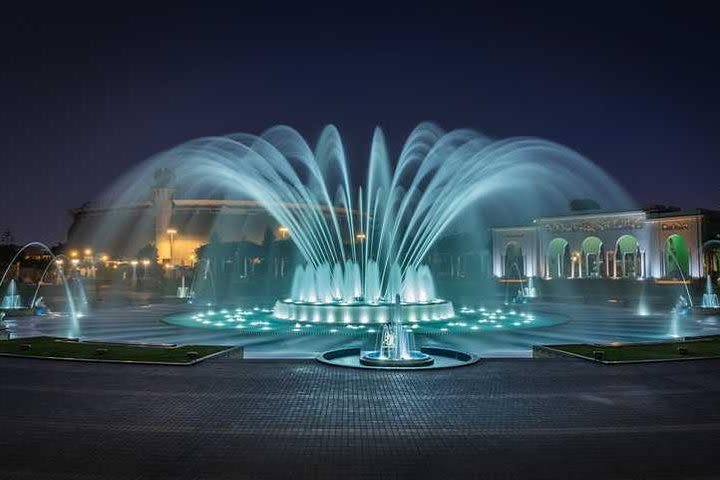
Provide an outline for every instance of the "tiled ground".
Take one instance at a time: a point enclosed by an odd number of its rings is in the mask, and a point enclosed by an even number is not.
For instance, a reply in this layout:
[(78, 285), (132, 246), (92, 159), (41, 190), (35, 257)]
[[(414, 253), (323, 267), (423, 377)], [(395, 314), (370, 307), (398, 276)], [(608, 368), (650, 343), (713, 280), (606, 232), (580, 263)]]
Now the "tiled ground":
[(570, 360), (495, 359), (461, 369), (421, 372), (373, 372), (329, 367), (307, 360), (246, 361), (218, 359), (193, 367), (159, 367), (91, 364), (1, 358), (0, 363), (0, 478), (261, 478), (265, 477), (390, 478), (720, 478), (717, 450), (720, 439), (720, 362), (713, 361), (610, 367)]

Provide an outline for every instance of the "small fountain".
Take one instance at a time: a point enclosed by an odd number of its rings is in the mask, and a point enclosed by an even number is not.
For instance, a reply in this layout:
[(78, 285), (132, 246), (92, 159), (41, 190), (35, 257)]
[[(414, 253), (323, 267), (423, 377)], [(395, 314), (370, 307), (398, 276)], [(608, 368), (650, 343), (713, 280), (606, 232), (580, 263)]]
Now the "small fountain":
[(534, 284), (534, 277), (530, 276), (527, 281), (527, 285), (524, 293), (525, 297), (530, 298), (537, 298), (538, 294), (537, 295), (537, 290)]
[(22, 302), (21, 297), (18, 292), (16, 282), (13, 278), (9, 282), (9, 283), (1, 304), (0, 305), (0, 309), (7, 310), (16, 310), (24, 308)]
[(183, 298), (181, 299), (189, 298), (190, 296), (190, 291), (189, 287), (186, 286), (185, 282), (185, 278), (184, 274), (181, 278), (181, 284), (177, 289), (177, 298)]
[(89, 304), (84, 284), (81, 277), (78, 276), (73, 279), (71, 288), (74, 292), (75, 298), (78, 300), (75, 302), (76, 314), (79, 318), (87, 315), (89, 308)]
[(400, 295), (396, 294), (391, 322), (383, 326), (378, 335), (378, 350), (363, 353), (360, 357), (360, 363), (367, 366), (384, 367), (415, 367), (432, 365), (435, 361), (432, 357), (415, 349), (414, 335), (411, 330), (406, 329), (403, 325)]
[(715, 292), (712, 282), (711, 276), (709, 274), (706, 279), (706, 285), (705, 292), (703, 295), (701, 307), (709, 309), (716, 309), (720, 308), (720, 303), (718, 299), (718, 296)]

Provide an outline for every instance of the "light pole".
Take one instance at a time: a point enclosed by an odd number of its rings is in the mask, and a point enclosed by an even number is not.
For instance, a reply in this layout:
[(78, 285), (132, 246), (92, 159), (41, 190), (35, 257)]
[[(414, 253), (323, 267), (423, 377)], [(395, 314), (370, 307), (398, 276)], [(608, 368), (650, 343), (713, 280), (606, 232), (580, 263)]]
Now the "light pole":
[(133, 259), (130, 263), (132, 267), (131, 282), (132, 289), (137, 287), (137, 275), (136, 268), (137, 270), (138, 261)]
[(55, 262), (57, 267), (56, 284), (59, 285), (62, 283), (63, 269), (64, 260), (61, 258), (59, 258), (55, 260)]
[(84, 258), (84, 263), (86, 270), (86, 277), (91, 278), (89, 277), (94, 277), (94, 262), (93, 251), (90, 247), (83, 250)]
[(177, 233), (177, 230), (173, 228), (169, 228), (166, 232), (169, 236), (170, 248), (170, 262), (172, 265), (173, 261), (173, 251), (174, 237)]
[(71, 260), (71, 265), (73, 266), (73, 270), (77, 270), (78, 269), (79, 261), (80, 263), (79, 259), (75, 258), (74, 258), (72, 259)]

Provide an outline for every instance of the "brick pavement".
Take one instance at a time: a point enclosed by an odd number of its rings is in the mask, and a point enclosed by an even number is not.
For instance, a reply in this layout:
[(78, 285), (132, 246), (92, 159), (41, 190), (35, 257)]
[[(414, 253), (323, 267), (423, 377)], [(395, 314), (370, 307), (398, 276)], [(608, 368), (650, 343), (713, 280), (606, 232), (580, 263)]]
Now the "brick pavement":
[(720, 463), (714, 454), (720, 435), (720, 362), (714, 361), (611, 367), (569, 360), (488, 359), (470, 368), (426, 372), (372, 372), (325, 366), (311, 361), (245, 361), (222, 359), (188, 368), (90, 364), (0, 358), (1, 478), (299, 478), (303, 477), (440, 478), (643, 478), (720, 477)]

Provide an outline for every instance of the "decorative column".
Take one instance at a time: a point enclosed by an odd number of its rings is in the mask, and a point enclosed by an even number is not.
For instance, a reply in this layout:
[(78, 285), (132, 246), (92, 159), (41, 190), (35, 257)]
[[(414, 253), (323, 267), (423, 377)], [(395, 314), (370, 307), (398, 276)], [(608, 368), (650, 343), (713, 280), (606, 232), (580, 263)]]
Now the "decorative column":
[(643, 279), (646, 278), (646, 255), (645, 250), (641, 250), (641, 276)]
[(558, 278), (563, 278), (564, 268), (564, 256), (560, 257), (562, 256), (558, 253), (557, 266), (558, 274)]
[(582, 254), (578, 256), (578, 278), (582, 278), (583, 276), (583, 272), (582, 261), (583, 257)]
[(613, 255), (613, 278), (617, 279), (617, 255)]
[(610, 276), (610, 252), (608, 251), (606, 252), (605, 265), (606, 274), (605, 276), (609, 278)]

